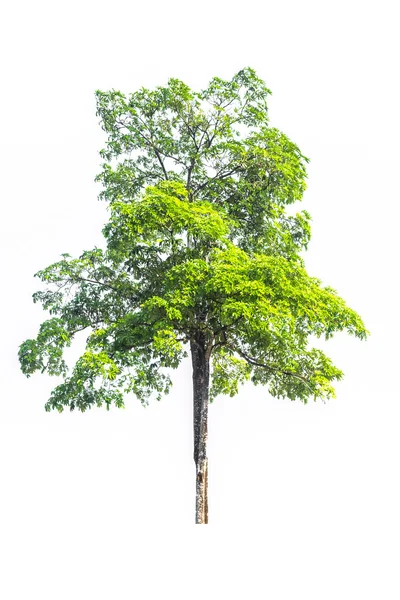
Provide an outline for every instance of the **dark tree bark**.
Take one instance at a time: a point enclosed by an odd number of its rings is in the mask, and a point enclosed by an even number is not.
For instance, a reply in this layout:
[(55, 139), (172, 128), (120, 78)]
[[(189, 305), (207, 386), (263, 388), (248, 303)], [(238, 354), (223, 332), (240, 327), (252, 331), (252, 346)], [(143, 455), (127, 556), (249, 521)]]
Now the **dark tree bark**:
[(191, 342), (191, 351), (193, 371), (193, 414), (194, 436), (194, 459), (196, 466), (196, 524), (208, 524), (208, 470), (207, 447), (208, 421), (209, 388), (210, 368), (210, 354), (206, 346), (205, 340), (203, 336), (198, 336), (197, 340)]

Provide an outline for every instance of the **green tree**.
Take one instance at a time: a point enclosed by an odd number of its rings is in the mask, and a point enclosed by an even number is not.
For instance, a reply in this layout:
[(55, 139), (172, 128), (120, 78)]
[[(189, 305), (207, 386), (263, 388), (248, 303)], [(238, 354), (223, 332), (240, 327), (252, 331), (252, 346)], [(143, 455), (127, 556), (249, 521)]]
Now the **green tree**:
[[(344, 330), (364, 340), (368, 334), (360, 317), (331, 289), (307, 274), (301, 254), (310, 240), (310, 215), (305, 211), (289, 216), (286, 206), (302, 199), (305, 186), (307, 160), (289, 137), (269, 126), (266, 101), (270, 92), (250, 67), (237, 73), (229, 82), (215, 77), (204, 91), (195, 92), (175, 78), (164, 87), (141, 89), (127, 97), (118, 91), (96, 92), (97, 112), (107, 136), (106, 147), (100, 153), (104, 161), (98, 179), (103, 185), (100, 197), (108, 202), (110, 218), (104, 229), (105, 248), (86, 251), (77, 259), (63, 253), (61, 260), (36, 274), (47, 286), (33, 295), (51, 315), (40, 327), (37, 338), (24, 341), (19, 352), (22, 371), (28, 376), (38, 370), (64, 379), (52, 392), (45, 410), (86, 409), (96, 405), (124, 407), (125, 394), (134, 393), (145, 406), (152, 395), (159, 399), (171, 386), (170, 373), (190, 351), (193, 369), (194, 460), (196, 465), (196, 523), (208, 523), (207, 476), (207, 425), (209, 404), (218, 394), (236, 395), (239, 385), (247, 380), (266, 386), (272, 396), (303, 400), (334, 397), (333, 381), (341, 379), (342, 373), (321, 350), (311, 346), (312, 337), (330, 338), (335, 332)], [(70, 345), (77, 331), (88, 330), (86, 349), (70, 372), (63, 358), (63, 349)]]

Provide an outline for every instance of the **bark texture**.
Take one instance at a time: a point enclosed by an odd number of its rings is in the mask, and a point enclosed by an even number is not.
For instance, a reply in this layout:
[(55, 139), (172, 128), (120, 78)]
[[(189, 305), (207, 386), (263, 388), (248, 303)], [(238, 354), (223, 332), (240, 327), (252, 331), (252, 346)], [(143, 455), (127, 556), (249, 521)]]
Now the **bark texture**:
[(206, 348), (205, 340), (200, 336), (196, 341), (191, 342), (191, 351), (193, 371), (193, 414), (194, 436), (194, 459), (196, 467), (196, 524), (208, 524), (208, 465), (207, 452), (208, 422), (209, 389), (210, 367), (210, 358), (209, 353)]

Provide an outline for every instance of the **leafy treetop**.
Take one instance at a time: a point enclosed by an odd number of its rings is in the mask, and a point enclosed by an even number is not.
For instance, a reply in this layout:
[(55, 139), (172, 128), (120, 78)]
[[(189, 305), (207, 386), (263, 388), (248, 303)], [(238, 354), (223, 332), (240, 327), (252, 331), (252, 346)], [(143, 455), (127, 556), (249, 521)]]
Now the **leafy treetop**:
[[(64, 253), (61, 260), (36, 274), (47, 288), (34, 294), (34, 302), (40, 302), (52, 317), (42, 324), (37, 337), (21, 344), (19, 355), (23, 372), (28, 376), (38, 370), (63, 377), (63, 382), (53, 390), (45, 409), (77, 408), (83, 411), (93, 405), (124, 406), (124, 394), (134, 393), (145, 405), (152, 394), (159, 398), (171, 388), (170, 370), (178, 366), (190, 341), (202, 343), (212, 363), (211, 400), (219, 394), (234, 395), (243, 381), (266, 385), (272, 395), (303, 400), (333, 397), (333, 381), (341, 379), (342, 373), (321, 350), (310, 347), (310, 336), (329, 338), (336, 332), (344, 330), (364, 340), (368, 334), (360, 317), (331, 289), (307, 274), (301, 254), (310, 240), (310, 216), (304, 211), (290, 217), (285, 206), (303, 198), (307, 160), (286, 136), (268, 125), (266, 98), (270, 92), (252, 69), (243, 69), (228, 82), (214, 77), (206, 90), (196, 93), (175, 78), (154, 90), (142, 89), (128, 97), (116, 91), (96, 93), (98, 112), (108, 137), (106, 148), (100, 152), (105, 161), (98, 179), (104, 185), (100, 196), (109, 202), (110, 219), (104, 229), (106, 248), (86, 251), (77, 260)], [(70, 373), (63, 358), (64, 348), (70, 345), (76, 332), (88, 329), (87, 348)]]

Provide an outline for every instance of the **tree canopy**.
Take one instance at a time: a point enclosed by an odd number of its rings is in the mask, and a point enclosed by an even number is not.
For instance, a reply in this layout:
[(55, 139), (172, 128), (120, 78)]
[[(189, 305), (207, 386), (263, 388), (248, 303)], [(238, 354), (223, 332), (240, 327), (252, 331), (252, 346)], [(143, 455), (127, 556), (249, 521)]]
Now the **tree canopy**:
[[(368, 334), (361, 319), (334, 290), (308, 275), (301, 254), (310, 240), (310, 215), (305, 211), (290, 216), (286, 207), (302, 199), (305, 188), (307, 159), (286, 135), (269, 126), (267, 104), (269, 90), (250, 67), (237, 73), (229, 82), (215, 77), (204, 91), (195, 92), (178, 79), (171, 79), (165, 87), (142, 89), (126, 97), (119, 91), (96, 92), (97, 111), (107, 138), (101, 172), (96, 179), (104, 186), (99, 196), (108, 203), (109, 219), (104, 229), (105, 248), (86, 251), (77, 259), (63, 253), (62, 260), (36, 273), (45, 286), (33, 296), (51, 315), (40, 327), (37, 338), (24, 341), (19, 350), (22, 371), (28, 376), (37, 370), (64, 377), (45, 404), (46, 410), (70, 408), (83, 411), (95, 405), (124, 407), (125, 395), (133, 392), (145, 405), (152, 395), (158, 399), (171, 388), (170, 374), (187, 354), (188, 343), (201, 338), (211, 363), (211, 400), (220, 394), (236, 395), (240, 384), (248, 380), (265, 386), (273, 396), (307, 400), (334, 396), (333, 382), (342, 378), (342, 373), (322, 351), (312, 346), (313, 337), (330, 338), (335, 332), (345, 331), (364, 340)], [(78, 331), (88, 330), (86, 350), (70, 371), (62, 355)]]

